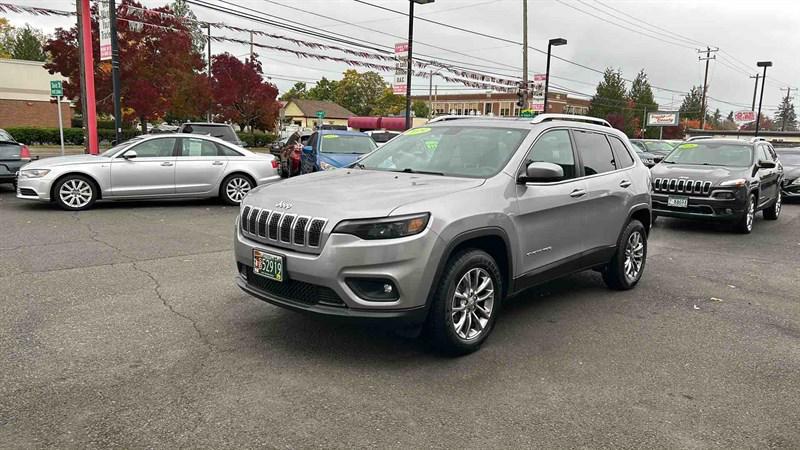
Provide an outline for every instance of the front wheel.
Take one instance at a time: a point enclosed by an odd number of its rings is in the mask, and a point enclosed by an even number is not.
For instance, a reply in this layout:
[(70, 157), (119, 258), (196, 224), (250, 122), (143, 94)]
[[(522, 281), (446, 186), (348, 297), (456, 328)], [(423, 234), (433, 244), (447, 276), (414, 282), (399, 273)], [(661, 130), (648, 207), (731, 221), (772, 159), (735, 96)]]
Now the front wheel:
[(619, 290), (628, 290), (636, 286), (640, 280), (644, 270), (647, 253), (647, 235), (644, 226), (637, 220), (632, 220), (628, 224), (620, 237), (615, 254), (603, 272), (603, 280), (609, 288)]
[(221, 196), (224, 202), (230, 205), (239, 205), (250, 190), (254, 187), (254, 183), (247, 176), (240, 174), (232, 174), (223, 181), (221, 188)]
[(736, 222), (735, 227), (736, 231), (743, 234), (748, 234), (752, 232), (755, 216), (756, 198), (754, 194), (750, 194), (747, 203), (745, 207), (745, 214)]
[(85, 176), (77, 175), (69, 175), (58, 181), (53, 191), (56, 203), (63, 209), (69, 211), (79, 211), (87, 209), (93, 205), (97, 198), (97, 190), (94, 183)]
[(426, 326), (434, 345), (442, 352), (453, 355), (464, 355), (478, 350), (493, 329), (502, 299), (502, 279), (496, 261), (483, 250), (472, 249), (463, 251), (451, 258), (442, 277), (442, 282), (435, 294)]
[(763, 211), (763, 215), (766, 220), (777, 220), (780, 214), (782, 206), (782, 199), (780, 191), (779, 191), (776, 199), (774, 203), (768, 208)]

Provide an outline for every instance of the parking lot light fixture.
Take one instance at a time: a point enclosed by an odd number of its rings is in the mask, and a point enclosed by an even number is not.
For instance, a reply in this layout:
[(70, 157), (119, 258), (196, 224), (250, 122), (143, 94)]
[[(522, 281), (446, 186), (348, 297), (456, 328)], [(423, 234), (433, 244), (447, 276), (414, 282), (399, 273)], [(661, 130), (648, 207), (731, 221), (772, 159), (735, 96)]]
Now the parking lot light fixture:
[(772, 66), (772, 61), (760, 61), (756, 63), (758, 67), (763, 67), (763, 72), (761, 88), (758, 110), (756, 117), (756, 125), (755, 129), (754, 136), (758, 136), (759, 132), (760, 124), (760, 119), (763, 99), (765, 80), (766, 82), (766, 76), (767, 68)]
[(553, 38), (548, 41), (547, 59), (546, 66), (545, 82), (544, 91), (544, 96), (543, 113), (547, 113), (548, 94), (549, 86), (550, 67), (551, 53), (551, 48), (554, 46), (561, 46), (567, 44), (567, 40), (563, 38)]

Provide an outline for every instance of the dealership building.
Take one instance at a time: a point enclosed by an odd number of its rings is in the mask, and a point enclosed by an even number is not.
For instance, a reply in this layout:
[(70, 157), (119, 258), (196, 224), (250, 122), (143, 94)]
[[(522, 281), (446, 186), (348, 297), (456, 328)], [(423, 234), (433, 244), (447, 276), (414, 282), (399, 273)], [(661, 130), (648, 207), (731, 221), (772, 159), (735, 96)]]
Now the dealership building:
[[(484, 92), (486, 93), (469, 93), (435, 94), (432, 99), (428, 96), (412, 96), (412, 101), (420, 100), (427, 103), (430, 101), (433, 115), (453, 114), (460, 115), (475, 115), (516, 116), (520, 115), (520, 109), (516, 104), (518, 98), (516, 93)], [(563, 93), (550, 91), (548, 95), (548, 113), (576, 114), (584, 115), (588, 113), (590, 101), (586, 99), (571, 97)]]
[[(55, 103), (50, 103), (50, 81), (65, 79), (59, 74), (51, 75), (42, 62), (7, 59), (0, 59), (0, 128), (21, 127), (58, 127), (58, 114)], [(63, 102), (61, 106), (64, 124), (68, 127), (72, 116), (72, 110), (68, 102)]]

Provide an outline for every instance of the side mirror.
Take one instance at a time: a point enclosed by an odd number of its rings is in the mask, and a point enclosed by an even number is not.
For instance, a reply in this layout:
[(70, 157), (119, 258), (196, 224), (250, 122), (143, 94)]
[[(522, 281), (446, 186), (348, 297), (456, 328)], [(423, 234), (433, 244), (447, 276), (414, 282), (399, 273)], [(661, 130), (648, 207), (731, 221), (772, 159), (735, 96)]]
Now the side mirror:
[(762, 169), (769, 169), (774, 168), (776, 167), (776, 163), (771, 161), (767, 161), (761, 160), (758, 163), (758, 167)]
[(128, 150), (130, 151), (126, 151), (122, 156), (124, 159), (128, 160), (133, 159), (138, 157), (137, 153), (133, 150)]
[(314, 153), (313, 152), (313, 148), (310, 146), (304, 146), (302, 150), (303, 150), (303, 153), (310, 154)]
[(560, 181), (564, 176), (563, 168), (561, 166), (547, 162), (531, 162), (526, 168), (525, 174), (520, 176), (517, 180), (521, 183), (536, 182), (549, 182)]

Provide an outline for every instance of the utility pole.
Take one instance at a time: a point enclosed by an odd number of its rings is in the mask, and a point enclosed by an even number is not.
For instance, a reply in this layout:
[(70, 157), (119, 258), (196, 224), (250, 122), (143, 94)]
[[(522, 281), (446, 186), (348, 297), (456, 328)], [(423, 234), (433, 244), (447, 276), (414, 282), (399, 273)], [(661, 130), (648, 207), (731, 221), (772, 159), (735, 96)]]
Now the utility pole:
[(522, 108), (527, 108), (528, 104), (528, 91), (529, 87), (528, 74), (528, 27), (527, 22), (528, 10), (527, 6), (528, 4), (527, 0), (523, 0), (523, 18), (522, 16), (523, 24), (523, 70), (522, 78), (523, 84), (523, 104), (526, 105)]
[[(781, 88), (781, 90), (786, 90), (787, 93), (785, 99), (785, 104), (788, 104), (788, 102), (790, 98), (790, 94), (792, 90), (797, 90), (797, 88), (788, 87), (785, 89)], [(787, 113), (786, 111), (783, 111), (783, 113), (781, 131), (785, 131), (786, 127)]]
[(252, 30), (251, 29), (249, 33), (250, 35), (250, 59), (253, 60), (254, 58), (254, 34)]
[(758, 83), (761, 76), (761, 74), (756, 74), (755, 76), (751, 76), (748, 78), (755, 79), (755, 83), (753, 97), (751, 109), (753, 111), (755, 111), (755, 104), (757, 95), (758, 87)]
[[(211, 79), (212, 77), (211, 70), (211, 25), (209, 22), (206, 26), (207, 26), (207, 42), (208, 40), (207, 54), (208, 64), (207, 73), (209, 88), (211, 85)], [(207, 121), (211, 123), (212, 107), (212, 102), (209, 98), (209, 103), (207, 115)]]
[[(711, 47), (707, 47), (705, 51), (706, 55), (705, 57), (698, 56), (698, 60), (705, 61), (705, 70), (703, 88), (702, 96), (701, 117), (700, 129), (703, 130), (705, 125), (706, 107), (707, 86), (709, 63), (711, 59), (716, 59), (716, 56), (711, 57), (711, 53), (717, 52), (719, 50), (716, 48), (712, 49)], [(703, 53), (703, 50), (698, 50), (698, 53)]]
[[(87, 119), (86, 84), (83, 75), (85, 72), (84, 52), (79, 50), (80, 92), (81, 114), (84, 147), (88, 149), (88, 144), (89, 140), (88, 136)], [(80, 1), (76, 2), (77, 16), (77, 35), (79, 44), (83, 42), (83, 36), (82, 5)]]
[[(112, 57), (111, 63), (112, 69), (112, 81), (113, 103), (115, 130), (115, 139), (114, 146), (122, 142), (122, 123), (121, 100), (120, 68), (118, 38), (117, 33), (117, 21), (115, 0), (108, 0), (109, 15), (111, 39)], [(101, 1), (99, 7), (103, 7)]]

